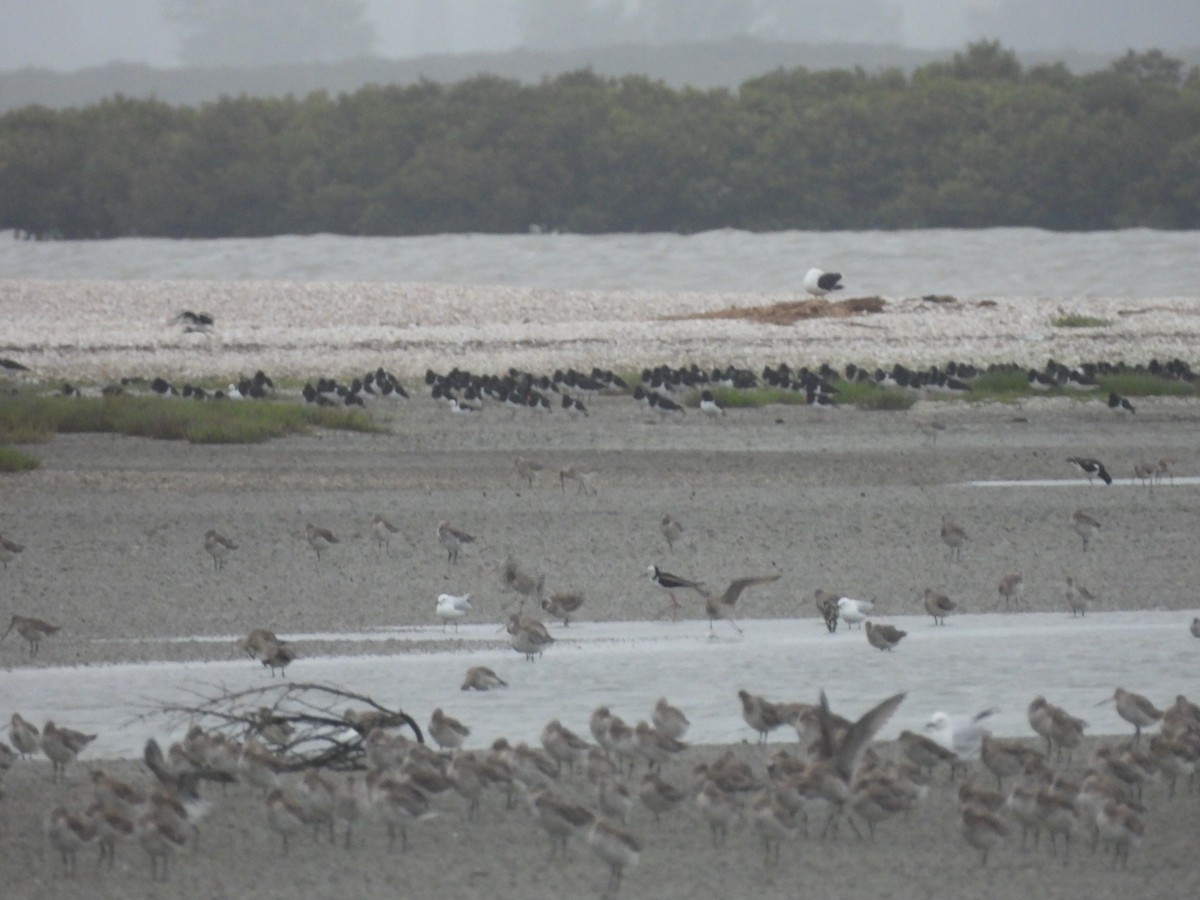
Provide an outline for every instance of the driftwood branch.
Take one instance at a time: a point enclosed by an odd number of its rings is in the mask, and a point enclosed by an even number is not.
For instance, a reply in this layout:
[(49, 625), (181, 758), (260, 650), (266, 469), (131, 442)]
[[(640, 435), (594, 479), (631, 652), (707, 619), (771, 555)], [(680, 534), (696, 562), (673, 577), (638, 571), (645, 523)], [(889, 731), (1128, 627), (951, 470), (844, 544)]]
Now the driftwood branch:
[(252, 735), (273, 745), (279, 755), (281, 771), (299, 771), (314, 768), (361, 769), (366, 767), (364, 739), (373, 728), (409, 728), (417, 742), (424, 743), (424, 736), (418, 723), (404, 711), (387, 707), (368, 696), (325, 684), (290, 681), (233, 692), (219, 686), (212, 686), (209, 692), (195, 691), (196, 703), (174, 703), (159, 707), (159, 712), (179, 724), (196, 725), (241, 739)]

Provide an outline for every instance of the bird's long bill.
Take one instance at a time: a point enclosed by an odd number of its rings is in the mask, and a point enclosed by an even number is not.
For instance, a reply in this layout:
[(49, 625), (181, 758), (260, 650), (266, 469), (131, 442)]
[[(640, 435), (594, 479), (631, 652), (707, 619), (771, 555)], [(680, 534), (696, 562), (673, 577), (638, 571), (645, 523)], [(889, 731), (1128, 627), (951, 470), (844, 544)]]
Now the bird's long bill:
[(1096, 704), (1097, 707), (1105, 705), (1109, 703), (1115, 702), (1115, 695), (1105, 699)]

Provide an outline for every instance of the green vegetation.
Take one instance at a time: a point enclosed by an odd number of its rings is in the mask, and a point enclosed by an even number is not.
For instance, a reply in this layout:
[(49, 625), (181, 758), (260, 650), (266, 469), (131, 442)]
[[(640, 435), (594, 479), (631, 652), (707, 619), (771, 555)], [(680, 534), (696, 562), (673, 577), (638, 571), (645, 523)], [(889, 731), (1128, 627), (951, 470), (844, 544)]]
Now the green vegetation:
[(12, 473), (32, 470), (40, 467), (40, 460), (12, 446), (0, 445), (0, 473)]
[(276, 437), (307, 432), (314, 427), (370, 432), (381, 430), (365, 413), (272, 401), (234, 402), (211, 402), (143, 397), (81, 398), (21, 395), (0, 398), (0, 443), (23, 443), (47, 439), (57, 433), (86, 432), (112, 433), (169, 440), (186, 440), (193, 443), (257, 443)]
[(1080, 328), (1107, 327), (1113, 324), (1111, 320), (1080, 314), (1061, 313), (1051, 321), (1053, 326), (1063, 328)]
[(1027, 226), (1060, 229), (1200, 228), (1200, 73), (1157, 51), (1127, 54), (1106, 70), (1077, 76), (1062, 65), (1025, 67), (995, 42), (980, 42), (946, 62), (929, 64), (912, 72), (779, 70), (745, 82), (736, 90), (676, 89), (644, 77), (604, 78), (585, 70), (531, 85), (485, 75), (453, 85), (372, 86), (334, 97), (321, 91), (302, 98), (229, 97), (193, 109), (117, 96), (96, 105), (54, 111), (33, 105), (0, 116), (0, 226), (38, 237), (99, 238), (132, 235), (191, 238), (326, 232), (369, 235), (409, 235), (448, 232), (525, 232), (532, 225), (583, 233), (665, 231)]

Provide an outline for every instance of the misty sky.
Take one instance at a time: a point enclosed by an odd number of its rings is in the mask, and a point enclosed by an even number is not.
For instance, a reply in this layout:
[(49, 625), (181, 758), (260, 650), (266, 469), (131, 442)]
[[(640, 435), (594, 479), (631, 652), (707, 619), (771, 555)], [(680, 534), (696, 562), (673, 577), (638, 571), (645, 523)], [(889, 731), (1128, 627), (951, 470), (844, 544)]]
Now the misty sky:
[[(1155, 46), (1168, 50), (1200, 45), (1200, 4), (1195, 0), (1141, 0), (1132, 4), (1111, 0), (883, 0), (898, 13), (890, 40), (917, 49), (960, 48), (972, 39), (997, 38), (1015, 50), (1071, 49), (1118, 53), (1129, 47), (1144, 49)], [(164, 14), (162, 0), (0, 0), (0, 71), (33, 66), (69, 71), (119, 60), (169, 68), (180, 65), (180, 36)], [(376, 56), (396, 58), (431, 54), (509, 50), (522, 44), (521, 11), (530, 0), (366, 0), (368, 22), (374, 28)], [(724, 0), (694, 0), (697, 7), (719, 7)], [(635, 8), (657, 0), (624, 0)], [(816, 37), (831, 40), (827, 32)]]

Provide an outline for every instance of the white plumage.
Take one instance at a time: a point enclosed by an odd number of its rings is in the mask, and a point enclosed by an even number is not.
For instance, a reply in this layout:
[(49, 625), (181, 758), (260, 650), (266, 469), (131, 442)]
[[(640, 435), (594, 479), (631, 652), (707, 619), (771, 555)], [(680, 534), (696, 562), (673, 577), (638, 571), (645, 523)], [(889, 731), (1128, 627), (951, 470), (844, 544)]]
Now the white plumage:
[(447, 622), (454, 621), (457, 631), (457, 620), (463, 618), (471, 610), (470, 593), (460, 596), (444, 593), (437, 597), (436, 615), (443, 620), (443, 631)]

